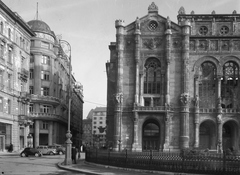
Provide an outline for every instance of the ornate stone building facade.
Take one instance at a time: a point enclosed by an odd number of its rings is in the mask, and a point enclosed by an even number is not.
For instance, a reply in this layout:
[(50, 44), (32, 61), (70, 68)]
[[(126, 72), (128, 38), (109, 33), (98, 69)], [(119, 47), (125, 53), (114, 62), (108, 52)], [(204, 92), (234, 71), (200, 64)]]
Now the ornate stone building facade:
[(29, 88), (29, 69), (30, 47), (30, 38), (35, 35), (28, 26), (16, 12), (12, 12), (1, 0), (0, 3), (0, 152), (5, 151), (12, 142), (14, 151), (22, 148), (27, 145), (27, 138), (29, 131), (29, 125), (31, 122), (24, 116), (28, 116), (28, 105), (29, 99), (27, 95)]
[[(71, 94), (71, 108), (70, 114), (71, 118), (70, 123), (70, 128), (72, 136), (72, 141), (75, 146), (80, 146), (82, 138), (81, 139), (82, 133), (81, 129), (82, 127), (83, 105), (83, 88), (81, 84), (77, 83), (73, 75), (69, 76), (69, 68), (71, 68), (69, 58), (61, 46), (59, 39), (45, 22), (38, 20), (33, 20), (28, 22), (31, 30), (35, 32), (36, 36), (31, 38), (30, 76), (29, 87), (30, 100), (29, 107), (29, 118), (34, 122), (30, 129), (30, 133), (33, 138), (33, 146), (36, 147), (40, 145), (64, 144), (66, 140), (66, 136), (68, 126), (69, 106), (69, 87)], [(71, 76), (71, 85), (70, 87), (69, 80)]]
[(112, 42), (109, 46), (110, 52), (110, 61), (106, 63), (108, 83), (107, 96), (107, 134), (108, 144), (116, 150), (129, 149), (136, 151), (152, 150), (169, 151), (177, 151), (181, 149), (190, 148), (208, 149), (221, 151), (230, 147), (239, 150), (240, 141), (239, 136), (240, 113), (239, 105), (240, 83), (238, 83), (240, 62), (240, 15), (235, 11), (231, 14), (216, 14), (214, 10), (211, 14), (195, 14), (192, 10), (191, 14), (186, 14), (182, 6), (177, 14), (178, 24), (171, 21), (169, 17), (165, 18), (158, 14), (158, 8), (153, 2), (148, 8), (148, 14), (125, 26), (124, 20), (116, 20), (115, 24), (116, 30), (116, 42)]

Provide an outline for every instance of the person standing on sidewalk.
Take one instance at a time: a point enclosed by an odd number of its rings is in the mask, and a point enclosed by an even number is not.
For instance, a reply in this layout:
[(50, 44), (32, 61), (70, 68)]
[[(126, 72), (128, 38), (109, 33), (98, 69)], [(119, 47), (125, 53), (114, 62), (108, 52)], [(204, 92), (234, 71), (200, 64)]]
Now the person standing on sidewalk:
[(75, 146), (73, 144), (72, 149), (72, 161), (75, 165), (76, 163), (76, 157), (77, 151)]

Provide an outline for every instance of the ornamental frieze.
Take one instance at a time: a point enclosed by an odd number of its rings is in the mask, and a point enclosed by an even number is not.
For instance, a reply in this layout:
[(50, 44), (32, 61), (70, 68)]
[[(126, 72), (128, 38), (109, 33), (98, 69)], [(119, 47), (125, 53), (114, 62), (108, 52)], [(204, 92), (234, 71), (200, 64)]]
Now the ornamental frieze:
[(218, 51), (218, 41), (216, 40), (210, 40), (209, 43), (209, 47), (210, 45), (209, 50), (212, 51)]
[(207, 42), (207, 40), (199, 40), (199, 44), (198, 47), (200, 51), (206, 51), (208, 47)]
[(162, 42), (161, 38), (153, 38), (149, 39), (143, 39), (143, 44), (144, 48), (147, 48), (153, 50), (159, 48), (161, 46)]
[(223, 51), (229, 51), (230, 45), (230, 41), (228, 40), (222, 40), (221, 45), (222, 52)]
[(240, 51), (240, 40), (234, 40), (232, 44), (233, 46), (233, 50), (236, 51)]

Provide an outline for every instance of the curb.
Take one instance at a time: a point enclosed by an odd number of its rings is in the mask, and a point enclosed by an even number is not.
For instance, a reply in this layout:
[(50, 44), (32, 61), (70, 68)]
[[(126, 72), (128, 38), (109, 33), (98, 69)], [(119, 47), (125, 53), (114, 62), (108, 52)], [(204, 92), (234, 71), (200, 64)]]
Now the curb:
[(61, 169), (73, 171), (83, 173), (94, 175), (103, 175), (100, 173), (93, 173), (92, 171), (79, 169), (80, 168), (73, 168), (69, 166), (62, 165), (63, 163), (64, 162), (61, 162), (57, 163), (57, 166)]
[[(126, 171), (130, 173), (132, 172), (130, 171), (141, 172), (154, 174), (169, 175), (201, 175), (199, 174), (193, 174), (177, 172), (169, 172), (163, 171), (145, 170), (138, 169), (126, 168), (113, 166), (105, 165), (98, 164), (85, 161), (84, 162), (85, 164), (90, 165), (94, 165), (94, 166), (103, 168), (108, 169), (117, 170), (121, 170)], [(105, 174), (101, 173), (96, 173), (91, 171), (91, 170), (76, 168), (72, 168), (74, 167), (62, 165), (63, 163), (64, 162), (59, 162), (57, 165), (59, 168), (67, 170), (72, 171), (83, 173), (94, 175), (106, 175), (106, 172)], [(203, 175), (205, 174), (200, 174)], [(206, 173), (205, 175), (207, 175)]]

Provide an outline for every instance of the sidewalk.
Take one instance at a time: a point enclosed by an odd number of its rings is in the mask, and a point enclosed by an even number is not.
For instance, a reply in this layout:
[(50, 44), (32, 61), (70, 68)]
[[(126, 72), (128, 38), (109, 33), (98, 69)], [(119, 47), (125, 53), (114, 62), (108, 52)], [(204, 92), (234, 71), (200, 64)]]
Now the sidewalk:
[(151, 174), (162, 175), (191, 175), (187, 173), (168, 172), (147, 170), (133, 169), (125, 168), (109, 166), (91, 163), (85, 161), (85, 153), (81, 153), (81, 159), (79, 160), (77, 160), (77, 164), (68, 165), (64, 165), (64, 163), (62, 162), (58, 163), (58, 167), (62, 169), (78, 172), (83, 173), (94, 175), (140, 175), (147, 175)]

